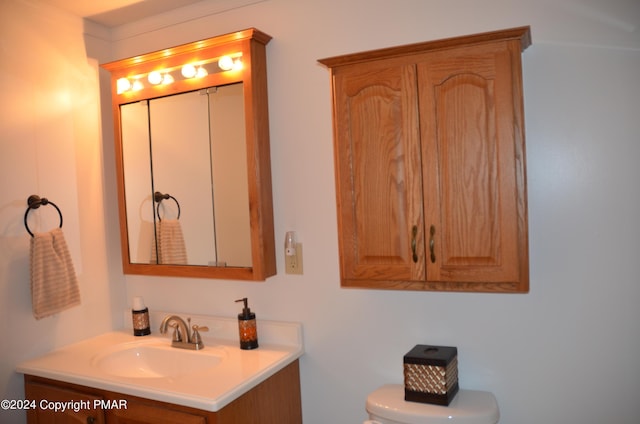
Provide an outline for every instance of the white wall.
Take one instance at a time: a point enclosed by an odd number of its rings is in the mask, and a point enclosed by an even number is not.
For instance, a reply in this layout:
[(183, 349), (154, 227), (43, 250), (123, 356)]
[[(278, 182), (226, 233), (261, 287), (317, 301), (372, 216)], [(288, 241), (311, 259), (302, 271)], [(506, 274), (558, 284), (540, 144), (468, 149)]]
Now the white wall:
[[(150, 277), (122, 276), (112, 240), (118, 229), (109, 202), (115, 198), (109, 127), (101, 137), (98, 123), (72, 139), (89, 151), (63, 156), (61, 162), (81, 175), (94, 175), (104, 152), (104, 178), (97, 174), (93, 192), (75, 175), (68, 178), (65, 196), (78, 197), (79, 224), (70, 237), (94, 241), (91, 252), (82, 252), (85, 295), (99, 297), (92, 290), (110, 292), (113, 303), (127, 304), (133, 295), (142, 295), (151, 309), (231, 316), (238, 312), (234, 299), (247, 296), (258, 318), (303, 322), (306, 352), (301, 362), (304, 423), (359, 423), (365, 418), (364, 403), (367, 393), (387, 382), (402, 382), (402, 355), (418, 343), (458, 346), (461, 387), (494, 391), (501, 409), (501, 423), (636, 423), (640, 415), (640, 368), (637, 363), (640, 347), (640, 286), (636, 271), (640, 241), (640, 192), (636, 186), (640, 172), (635, 163), (640, 157), (640, 83), (640, 12), (636, 1), (578, 0), (568, 1), (444, 0), (270, 0), (243, 8), (176, 23), (177, 12), (113, 30), (112, 60), (253, 26), (275, 37), (268, 46), (273, 185), (279, 270), (283, 270), (283, 238), (286, 230), (296, 230), (304, 248), (304, 276), (278, 275), (262, 283)], [(519, 295), (407, 292), (343, 289), (339, 286), (329, 72), (315, 61), (326, 56), (530, 24), (534, 43), (523, 55), (529, 201), (531, 293)], [(0, 243), (11, 247), (11, 261), (2, 256), (0, 286), (13, 300), (2, 298), (4, 331), (10, 338), (27, 337), (28, 343), (9, 348), (5, 374), (19, 356), (27, 356), (68, 341), (67, 325), (83, 334), (107, 326), (110, 308), (105, 306), (83, 325), (72, 321), (89, 308), (60, 315), (53, 342), (41, 340), (48, 331), (29, 319), (27, 243), (21, 224), (23, 199), (33, 191), (52, 192), (46, 185), (49, 164), (37, 164), (37, 174), (24, 168), (31, 144), (38, 147), (53, 139), (35, 131), (47, 123), (43, 112), (34, 120), (21, 108), (16, 116), (30, 122), (18, 133), (2, 120), (2, 176), (18, 183), (2, 198)], [(13, 26), (9, 39), (17, 43), (19, 34), (53, 42), (52, 51), (61, 50), (67, 40), (47, 34), (40, 24), (29, 31)], [(8, 82), (4, 51), (0, 78), (3, 96), (18, 77)], [(5, 397), (19, 397), (15, 376), (10, 376)], [(77, 107), (60, 116), (63, 121), (79, 113)], [(54, 66), (65, 69), (64, 58), (50, 59)], [(205, 10), (212, 0), (194, 5), (191, 10)], [(84, 58), (75, 57), (73, 65), (87, 67)], [(81, 93), (70, 87), (76, 107)], [(93, 207), (79, 200), (92, 195)], [(126, 295), (116, 292), (125, 279)], [(87, 86), (95, 93), (95, 74)], [(97, 144), (104, 137), (104, 151)]]
[[(17, 0), (0, 0), (0, 316), (2, 341), (0, 345), (0, 391), (2, 399), (20, 399), (24, 398), (22, 376), (14, 372), (16, 363), (69, 343), (102, 333), (122, 323), (122, 311), (126, 304), (121, 271), (106, 258), (110, 249), (117, 260), (116, 207), (112, 200), (116, 194), (104, 189), (103, 161), (97, 61), (86, 58), (82, 20), (32, 2)], [(29, 262), (29, 237), (23, 225), (27, 197), (32, 194), (43, 196), (56, 203), (63, 213), (63, 229), (80, 285), (81, 305), (52, 317), (36, 321), (31, 310)], [(31, 231), (46, 231), (58, 225), (58, 215), (50, 205), (29, 213)], [(24, 422), (24, 412), (0, 410), (0, 423)], [(113, 174), (111, 162), (108, 173)]]

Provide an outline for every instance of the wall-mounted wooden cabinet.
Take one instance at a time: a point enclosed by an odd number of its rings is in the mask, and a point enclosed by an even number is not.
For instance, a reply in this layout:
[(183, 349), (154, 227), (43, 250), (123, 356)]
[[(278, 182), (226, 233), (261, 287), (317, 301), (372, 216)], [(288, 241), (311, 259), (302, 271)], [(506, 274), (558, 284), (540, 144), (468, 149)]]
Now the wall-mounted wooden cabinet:
[(495, 292), (528, 292), (528, 230), (521, 64), (521, 52), (531, 43), (529, 27), (518, 28), (329, 58), (319, 61), (331, 69), (341, 278), (342, 286), (387, 289)]
[(277, 273), (274, 228), (269, 130), (266, 46), (272, 37), (254, 28), (243, 30), (100, 65), (111, 73), (111, 97), (114, 121), (115, 151), (123, 273), (128, 274), (262, 281)]

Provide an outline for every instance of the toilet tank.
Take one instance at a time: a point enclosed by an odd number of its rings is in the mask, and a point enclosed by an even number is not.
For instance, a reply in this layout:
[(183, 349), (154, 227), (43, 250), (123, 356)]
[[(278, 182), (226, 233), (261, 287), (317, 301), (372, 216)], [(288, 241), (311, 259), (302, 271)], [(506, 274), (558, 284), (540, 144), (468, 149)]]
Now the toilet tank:
[(461, 389), (448, 406), (411, 402), (404, 400), (404, 386), (397, 384), (391, 384), (380, 387), (367, 397), (366, 408), (370, 419), (381, 424), (497, 424), (499, 419), (499, 410), (495, 396), (491, 392)]

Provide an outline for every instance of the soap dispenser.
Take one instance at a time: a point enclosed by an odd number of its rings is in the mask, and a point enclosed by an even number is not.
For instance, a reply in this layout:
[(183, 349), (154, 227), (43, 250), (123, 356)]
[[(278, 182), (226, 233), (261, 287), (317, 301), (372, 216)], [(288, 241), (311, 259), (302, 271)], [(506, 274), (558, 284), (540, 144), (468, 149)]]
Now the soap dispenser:
[(150, 326), (149, 313), (149, 309), (145, 306), (143, 298), (139, 296), (133, 298), (132, 316), (133, 326), (133, 332), (135, 336), (143, 336), (151, 334)]
[(240, 349), (247, 350), (258, 348), (258, 343), (256, 319), (255, 313), (252, 313), (248, 306), (248, 298), (237, 299), (236, 302), (244, 302), (242, 313), (238, 314), (239, 335), (240, 341)]

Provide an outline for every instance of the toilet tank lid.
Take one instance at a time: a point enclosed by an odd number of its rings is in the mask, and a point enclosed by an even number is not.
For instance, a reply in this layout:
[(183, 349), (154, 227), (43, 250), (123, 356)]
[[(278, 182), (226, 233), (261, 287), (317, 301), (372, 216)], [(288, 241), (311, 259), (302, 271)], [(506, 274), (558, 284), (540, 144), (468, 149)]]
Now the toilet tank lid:
[(490, 392), (461, 389), (448, 406), (410, 402), (404, 400), (404, 385), (390, 384), (381, 387), (370, 394), (367, 399), (366, 408), (372, 419), (381, 418), (407, 424), (496, 424), (499, 419), (499, 409), (494, 395)]

